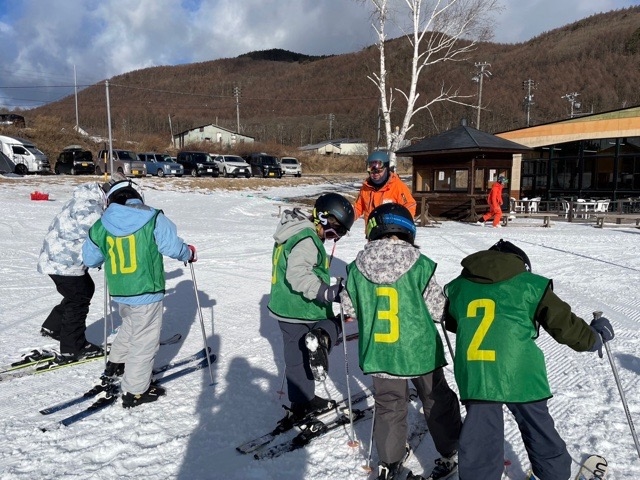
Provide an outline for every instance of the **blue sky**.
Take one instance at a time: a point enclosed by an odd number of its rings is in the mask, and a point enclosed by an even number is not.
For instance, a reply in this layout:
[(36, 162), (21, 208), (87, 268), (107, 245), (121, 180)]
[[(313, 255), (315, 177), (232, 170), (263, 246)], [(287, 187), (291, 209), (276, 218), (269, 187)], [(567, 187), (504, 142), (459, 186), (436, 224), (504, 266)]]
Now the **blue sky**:
[[(189, 63), (232, 57), (252, 51), (279, 48), (311, 55), (339, 54), (357, 51), (375, 42), (375, 32), (370, 24), (370, 0), (29, 0), (0, 0), (0, 108), (31, 108), (73, 94), (74, 68), (79, 85), (93, 84), (125, 72), (153, 66)], [(525, 41), (539, 34), (594, 14), (639, 4), (638, 0), (502, 0), (503, 11), (495, 16), (494, 41), (508, 43)]]

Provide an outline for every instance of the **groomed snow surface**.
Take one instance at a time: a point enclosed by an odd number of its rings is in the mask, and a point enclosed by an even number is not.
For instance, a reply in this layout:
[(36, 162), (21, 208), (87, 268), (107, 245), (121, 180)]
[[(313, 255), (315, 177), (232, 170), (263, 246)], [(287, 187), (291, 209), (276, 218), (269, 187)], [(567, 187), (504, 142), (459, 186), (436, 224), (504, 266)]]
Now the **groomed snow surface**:
[[(287, 395), (280, 396), (284, 368), (281, 335), (276, 322), (268, 317), (266, 307), (270, 286), (272, 239), (280, 206), (292, 206), (291, 197), (316, 196), (323, 191), (354, 192), (353, 182), (279, 187), (276, 179), (270, 189), (221, 191), (191, 190), (188, 180), (142, 178), (147, 203), (162, 210), (175, 223), (182, 238), (198, 247), (199, 259), (194, 268), (208, 343), (219, 356), (213, 367), (214, 385), (206, 369), (167, 384), (167, 395), (155, 403), (128, 410), (116, 404), (74, 425), (41, 432), (74, 409), (44, 417), (37, 410), (84, 392), (96, 382), (104, 366), (101, 361), (47, 373), (0, 382), (0, 478), (4, 479), (272, 479), (282, 480), (365, 479), (371, 424), (369, 420), (354, 425), (360, 448), (348, 447), (350, 428), (338, 430), (302, 450), (272, 460), (258, 461), (235, 452), (235, 446), (270, 430), (282, 415)], [(541, 220), (517, 219), (502, 229), (483, 228), (456, 222), (445, 222), (435, 228), (418, 228), (417, 241), (423, 252), (438, 263), (437, 278), (442, 286), (460, 273), (460, 259), (505, 237), (526, 250), (535, 272), (553, 278), (555, 290), (583, 318), (591, 320), (593, 311), (602, 311), (615, 327), (616, 337), (610, 345), (633, 419), (640, 425), (640, 300), (637, 293), (640, 282), (640, 230), (630, 227), (596, 229), (591, 225), (553, 221), (551, 228), (542, 228)], [(34, 347), (57, 346), (39, 335), (40, 325), (60, 298), (52, 281), (35, 270), (45, 231), (79, 181), (92, 181), (100, 178), (40, 177), (0, 179), (0, 364), (10, 363)], [(557, 344), (543, 331), (538, 343), (545, 353), (553, 396), (548, 405), (575, 463), (596, 452), (609, 460), (609, 480), (640, 479), (640, 463), (610, 364), (593, 353), (578, 353)], [(191, 354), (204, 346), (190, 268), (166, 258), (167, 290), (162, 338), (181, 332), (182, 342), (159, 349), (157, 365)], [(530, 466), (515, 423), (508, 417), (505, 428), (505, 452), (510, 464), (503, 478), (522, 479)], [(365, 244), (363, 220), (357, 220), (350, 235), (334, 245), (332, 276), (344, 275), (345, 267)], [(332, 350), (329, 380), (316, 386), (316, 394), (340, 400), (347, 393), (343, 346)], [(88, 319), (88, 339), (101, 344), (104, 328), (104, 278), (101, 271), (92, 270), (96, 291)], [(430, 472), (437, 454), (428, 435), (406, 465), (416, 473)], [(372, 384), (358, 369), (357, 342), (348, 342), (348, 368), (352, 393)], [(49, 192), (49, 201), (30, 201), (31, 191)], [(451, 367), (447, 367), (448, 382), (455, 388)], [(347, 324), (347, 334), (355, 330), (355, 324)], [(377, 461), (374, 447), (372, 465)]]

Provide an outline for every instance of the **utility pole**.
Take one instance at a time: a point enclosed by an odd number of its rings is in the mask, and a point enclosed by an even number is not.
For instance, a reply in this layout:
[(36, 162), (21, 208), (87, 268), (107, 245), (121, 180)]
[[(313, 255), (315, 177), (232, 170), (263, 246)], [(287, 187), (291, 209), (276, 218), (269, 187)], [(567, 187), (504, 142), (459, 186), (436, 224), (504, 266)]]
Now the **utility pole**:
[(333, 122), (335, 119), (335, 115), (331, 113), (328, 115), (329, 123), (329, 140), (333, 139), (332, 138), (332, 126)]
[(74, 87), (75, 105), (76, 125), (76, 130), (78, 133), (79, 129), (79, 121), (78, 108), (77, 87), (77, 82), (76, 67), (74, 63)]
[(173, 134), (171, 118), (171, 114), (168, 114), (169, 128), (170, 126), (171, 142), (172, 145), (175, 149), (175, 142)]
[(474, 66), (479, 69), (478, 73), (471, 79), (479, 83), (478, 92), (478, 102), (477, 113), (476, 128), (480, 130), (480, 119), (482, 104), (482, 95), (483, 79), (485, 76), (488, 77), (492, 75), (490, 71), (486, 70), (486, 68), (492, 66), (486, 62), (477, 62)]
[[(109, 82), (105, 81), (106, 100), (107, 112), (108, 135), (109, 149), (109, 167), (110, 175), (113, 176), (113, 143), (112, 139), (111, 116), (110, 107), (109, 86)], [(105, 181), (107, 176), (106, 167), (105, 169)]]
[(528, 79), (523, 82), (523, 89), (527, 90), (527, 94), (525, 97), (524, 101), (526, 113), (526, 126), (529, 127), (530, 125), (530, 116), (531, 106), (534, 105), (533, 99), (533, 95), (531, 92), (535, 87), (535, 83), (532, 79)]
[(578, 111), (581, 107), (581, 103), (577, 101), (577, 97), (579, 96), (579, 93), (575, 92), (571, 92), (560, 97), (562, 98), (566, 98), (570, 103), (571, 107), (570, 114), (570, 118), (574, 118), (574, 108)]
[(234, 89), (234, 95), (236, 99), (236, 106), (237, 126), (237, 132), (239, 135), (240, 131), (240, 120), (239, 107), (240, 103), (239, 102), (240, 91), (240, 87), (235, 86)]

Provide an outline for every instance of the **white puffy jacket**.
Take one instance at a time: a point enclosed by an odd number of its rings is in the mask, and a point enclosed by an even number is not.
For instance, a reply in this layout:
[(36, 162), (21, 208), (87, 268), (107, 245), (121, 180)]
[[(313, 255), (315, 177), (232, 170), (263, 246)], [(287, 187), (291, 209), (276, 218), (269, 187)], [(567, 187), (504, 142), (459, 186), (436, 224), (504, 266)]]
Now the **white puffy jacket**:
[(72, 197), (63, 207), (61, 212), (57, 214), (48, 229), (38, 261), (37, 268), (40, 273), (50, 275), (81, 276), (87, 271), (82, 261), (82, 247), (90, 228), (101, 216), (105, 207), (105, 195), (100, 183), (93, 182), (80, 185), (73, 190)]

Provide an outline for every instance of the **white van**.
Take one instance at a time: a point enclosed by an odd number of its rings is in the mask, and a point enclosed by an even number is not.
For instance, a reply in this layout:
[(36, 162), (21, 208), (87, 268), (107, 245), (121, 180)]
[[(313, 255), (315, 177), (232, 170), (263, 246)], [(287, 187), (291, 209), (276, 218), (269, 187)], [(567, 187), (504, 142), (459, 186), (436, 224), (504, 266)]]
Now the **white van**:
[(48, 157), (34, 145), (31, 141), (24, 139), (5, 136), (0, 135), (0, 150), (12, 160), (16, 165), (15, 173), (23, 175), (29, 173), (48, 173), (51, 171)]

